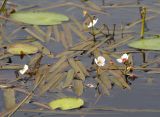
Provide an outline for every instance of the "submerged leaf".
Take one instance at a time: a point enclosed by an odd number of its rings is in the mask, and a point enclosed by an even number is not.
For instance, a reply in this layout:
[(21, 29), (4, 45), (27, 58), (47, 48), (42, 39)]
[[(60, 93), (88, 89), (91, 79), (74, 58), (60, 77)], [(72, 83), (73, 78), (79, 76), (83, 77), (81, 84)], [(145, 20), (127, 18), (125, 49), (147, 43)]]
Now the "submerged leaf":
[(84, 103), (83, 99), (79, 98), (62, 98), (60, 99), (54, 100), (49, 103), (49, 105), (53, 110), (59, 108), (62, 110), (68, 110), (78, 108), (84, 105)]
[(6, 109), (9, 109), (13, 108), (16, 104), (15, 92), (14, 89), (10, 88), (6, 88), (8, 89), (4, 89), (4, 94), (3, 92), (5, 106)]
[(85, 79), (85, 75), (81, 69), (77, 64), (75, 60), (73, 58), (69, 58), (71, 59), (68, 59), (68, 61), (71, 66), (75, 71), (76, 75), (82, 80), (84, 81)]
[(36, 41), (31, 43), (34, 45), (35, 45), (35, 48), (36, 46), (39, 50), (40, 51), (45, 55), (46, 55), (51, 58), (55, 57), (54, 56), (54, 55), (47, 47), (43, 46), (40, 42)]
[(158, 38), (155, 38), (151, 39), (141, 39), (137, 41), (135, 41), (131, 43), (128, 44), (128, 46), (135, 48), (141, 49), (152, 50), (160, 50), (160, 45), (159, 47), (160, 43), (160, 39)]
[(83, 81), (82, 80), (74, 79), (73, 82), (73, 86), (75, 93), (79, 96), (81, 96), (83, 93), (84, 88), (83, 83)]
[(10, 54), (21, 55), (22, 53), (25, 54), (33, 54), (38, 52), (38, 48), (37, 47), (30, 44), (20, 43), (16, 43), (9, 45), (7, 48), (7, 52), (12, 53)]
[(14, 20), (19, 21), (23, 23), (31, 24), (36, 25), (53, 25), (60, 24), (64, 21), (68, 21), (69, 19), (68, 17), (62, 14), (55, 13), (51, 12), (33, 12), (29, 11), (31, 12), (18, 12), (11, 14), (10, 18)]
[(67, 75), (66, 79), (63, 85), (63, 88), (65, 88), (69, 86), (71, 84), (74, 77), (74, 70), (72, 69), (70, 69), (67, 74)]

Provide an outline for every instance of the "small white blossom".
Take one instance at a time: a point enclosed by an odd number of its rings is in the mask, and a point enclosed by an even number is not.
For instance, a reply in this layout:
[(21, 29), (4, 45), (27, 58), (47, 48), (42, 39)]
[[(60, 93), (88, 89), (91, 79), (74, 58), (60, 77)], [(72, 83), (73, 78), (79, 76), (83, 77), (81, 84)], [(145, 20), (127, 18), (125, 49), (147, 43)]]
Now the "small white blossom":
[(96, 24), (98, 20), (98, 18), (95, 19), (89, 23), (88, 28), (94, 27), (95, 23)]
[(129, 56), (127, 55), (129, 54), (124, 53), (126, 54), (123, 54), (118, 60), (117, 58), (117, 62), (122, 63), (126, 63), (124, 62), (128, 61)]
[(28, 65), (25, 64), (23, 69), (19, 70), (19, 71), (22, 75), (29, 69)]
[(95, 58), (95, 63), (99, 66), (104, 66), (105, 64), (105, 58), (102, 56), (97, 57), (99, 58)]
[(94, 88), (97, 87), (93, 84), (90, 83), (85, 85), (90, 88)]

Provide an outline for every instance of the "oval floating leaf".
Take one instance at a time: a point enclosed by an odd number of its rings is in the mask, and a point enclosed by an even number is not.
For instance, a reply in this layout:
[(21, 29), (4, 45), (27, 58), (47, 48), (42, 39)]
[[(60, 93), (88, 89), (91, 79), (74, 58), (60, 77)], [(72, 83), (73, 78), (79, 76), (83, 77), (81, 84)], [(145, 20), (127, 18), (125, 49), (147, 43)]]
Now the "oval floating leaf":
[(69, 19), (68, 17), (62, 14), (55, 13), (51, 12), (18, 12), (11, 14), (10, 18), (16, 21), (18, 21), (24, 23), (36, 25), (53, 25), (60, 24), (64, 21), (68, 21)]
[(160, 50), (160, 45), (159, 47), (160, 43), (160, 39), (157, 38), (153, 39), (155, 38), (151, 39), (143, 39), (136, 41), (133, 42), (128, 44), (128, 46), (135, 48), (141, 49), (152, 50)]
[(9, 45), (7, 48), (7, 52), (8, 52), (15, 55), (28, 54), (33, 54), (38, 52), (38, 48), (37, 47), (30, 44), (20, 43), (16, 43)]
[(62, 98), (60, 99), (54, 100), (49, 103), (49, 105), (53, 110), (59, 108), (62, 110), (68, 110), (78, 108), (84, 105), (84, 103), (83, 99), (79, 98)]

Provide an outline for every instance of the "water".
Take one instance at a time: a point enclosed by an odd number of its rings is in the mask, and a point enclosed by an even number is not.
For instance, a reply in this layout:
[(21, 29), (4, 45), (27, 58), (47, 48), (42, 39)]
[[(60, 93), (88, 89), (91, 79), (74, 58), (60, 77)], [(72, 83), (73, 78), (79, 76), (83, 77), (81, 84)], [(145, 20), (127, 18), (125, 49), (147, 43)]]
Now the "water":
[[(137, 72), (140, 76), (140, 78), (133, 82), (132, 87), (131, 85), (132, 90), (123, 90), (116, 87), (114, 87), (112, 91), (110, 96), (102, 96), (98, 102), (94, 105), (95, 99), (96, 101), (95, 93), (94, 89), (86, 89), (83, 95), (83, 97), (87, 103), (86, 106), (87, 107), (91, 106), (96, 107), (102, 106), (103, 107), (110, 107), (132, 109), (160, 109), (160, 101), (159, 103), (160, 95), (159, 91), (160, 89), (160, 83), (159, 76), (158, 74), (154, 74), (146, 75), (146, 73), (142, 72)], [(122, 24), (126, 24), (135, 21), (140, 17), (138, 13), (139, 12), (138, 8), (116, 8), (114, 9), (110, 8), (106, 10), (106, 11), (111, 14), (111, 16), (107, 16), (99, 14), (98, 16), (100, 21), (98, 24), (99, 26), (104, 23), (108, 24), (112, 28), (113, 24), (117, 24), (117, 28), (118, 27)], [(108, 111), (106, 114), (106, 111), (94, 111), (100, 114), (86, 115), (86, 117), (96, 117), (98, 116), (103, 117), (107, 116), (114, 117), (120, 116), (119, 117), (159, 117), (160, 113), (144, 112), (120, 112)], [(31, 0), (12, 0), (10, 1), (20, 5), (26, 6), (34, 4), (38, 4), (43, 7), (44, 7), (50, 4), (50, 3), (54, 4), (58, 0), (44, 0), (46, 1), (40, 0), (33, 1)], [(33, 113), (19, 112), (15, 112), (17, 113), (13, 116), (16, 117), (48, 117), (55, 116), (62, 117), (67, 116), (69, 117), (74, 116), (72, 117), (77, 116), (75, 115), (49, 115)], [(48, 10), (51, 11), (55, 11), (66, 14), (70, 15), (74, 15), (78, 19), (82, 21), (83, 19), (84, 18), (78, 15), (82, 12), (76, 9), (73, 10), (65, 7), (66, 8), (59, 8), (55, 10)], [(159, 23), (160, 17), (158, 15), (158, 17), (154, 19), (147, 22), (147, 24), (150, 30), (150, 32), (159, 33), (160, 29), (159, 27)], [(11, 80), (15, 78), (14, 73), (14, 71), (6, 71), (2, 70), (1, 72), (0, 70), (0, 77), (3, 78), (9, 79)], [(157, 1), (159, 0), (142, 0), (142, 3), (150, 6), (151, 7), (155, 7), (155, 3), (159, 2)], [(19, 63), (24, 64), (27, 62), (27, 58), (22, 60), (16, 57), (11, 58), (13, 59), (14, 63)], [(0, 111), (4, 110), (3, 107), (4, 106), (2, 92), (0, 89)], [(52, 50), (52, 45), (57, 46), (58, 49), (55, 51), (62, 51), (63, 49), (61, 46), (53, 43), (47, 44), (47, 46), (48, 47)], [(6, 33), (7, 33), (11, 32), (14, 28), (13, 24), (8, 23), (7, 26)], [(140, 58), (140, 56), (135, 54), (134, 53), (135, 63), (137, 64), (141, 64), (143, 60), (136, 58)], [(108, 3), (119, 3), (124, 2), (130, 0), (110, 0), (105, 2)], [(140, 30), (140, 24), (139, 24), (132, 29), (136, 33), (134, 34), (139, 34)], [(52, 100), (52, 96), (50, 96), (42, 100), (47, 103), (51, 100)], [(26, 33), (25, 34), (23, 31), (18, 34), (20, 39), (21, 38), (25, 37)], [(52, 63), (53, 61), (49, 59), (45, 59), (42, 63)], [(147, 78), (149, 78), (152, 77), (153, 79), (153, 83), (151, 83), (151, 84), (147, 82)], [(98, 4), (102, 4), (100, 0), (92, 0), (94, 1)], [(148, 13), (148, 15), (153, 15), (153, 13)], [(125, 46), (121, 48), (118, 48), (124, 50), (122, 49), (126, 48)], [(88, 61), (85, 58), (84, 59), (84, 61)], [(136, 3), (136, 0), (132, 1)], [(21, 95), (20, 98), (18, 99), (22, 99)], [(70, 0), (65, 0), (68, 1)]]

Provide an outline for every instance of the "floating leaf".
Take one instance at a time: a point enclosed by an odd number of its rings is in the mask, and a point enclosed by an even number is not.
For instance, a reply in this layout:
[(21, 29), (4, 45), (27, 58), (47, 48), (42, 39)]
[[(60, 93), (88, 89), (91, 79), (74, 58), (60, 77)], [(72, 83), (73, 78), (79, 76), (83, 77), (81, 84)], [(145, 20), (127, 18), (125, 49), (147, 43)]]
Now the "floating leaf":
[(54, 100), (49, 103), (49, 105), (53, 110), (59, 108), (62, 110), (66, 110), (75, 109), (80, 107), (84, 105), (84, 103), (83, 99), (79, 98), (63, 98), (55, 100)]
[(25, 54), (33, 54), (38, 52), (38, 48), (37, 47), (30, 44), (20, 43), (16, 43), (9, 45), (7, 48), (7, 52), (8, 52), (15, 55), (21, 55), (22, 53)]
[(160, 39), (158, 38), (154, 38), (152, 39), (141, 39), (128, 44), (128, 46), (135, 48), (141, 49), (152, 50), (160, 50), (160, 45), (159, 47), (160, 43)]
[(12, 14), (11, 14), (10, 18), (17, 21), (24, 23), (36, 25), (53, 25), (60, 24), (64, 21), (68, 21), (69, 19), (68, 17), (62, 14), (55, 13), (51, 12), (17, 12)]

